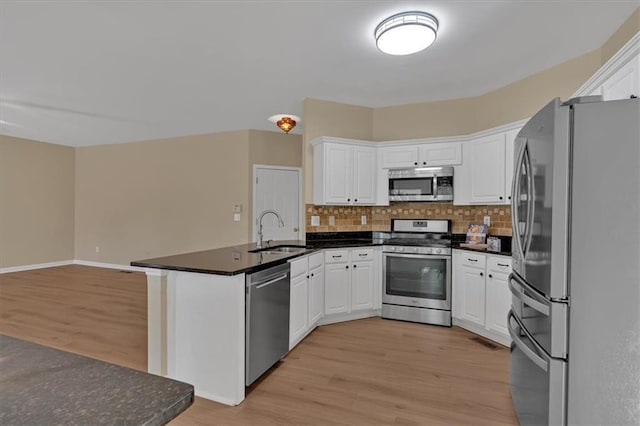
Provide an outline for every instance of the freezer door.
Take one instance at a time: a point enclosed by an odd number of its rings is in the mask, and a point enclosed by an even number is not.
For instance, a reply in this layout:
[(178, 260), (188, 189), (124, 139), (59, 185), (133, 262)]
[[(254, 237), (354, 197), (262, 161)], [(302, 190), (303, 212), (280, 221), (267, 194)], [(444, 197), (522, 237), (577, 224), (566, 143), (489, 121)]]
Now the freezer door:
[(512, 341), (510, 348), (510, 390), (515, 410), (521, 426), (536, 425), (566, 425), (566, 383), (567, 361), (552, 358), (537, 344), (518, 319), (510, 312), (508, 318), (508, 328)]
[(513, 269), (534, 288), (551, 299), (564, 299), (568, 298), (566, 274), (569, 167), (570, 140), (569, 135), (569, 107), (561, 105), (559, 99), (555, 99), (538, 112), (520, 131), (515, 141), (515, 161), (512, 196)]

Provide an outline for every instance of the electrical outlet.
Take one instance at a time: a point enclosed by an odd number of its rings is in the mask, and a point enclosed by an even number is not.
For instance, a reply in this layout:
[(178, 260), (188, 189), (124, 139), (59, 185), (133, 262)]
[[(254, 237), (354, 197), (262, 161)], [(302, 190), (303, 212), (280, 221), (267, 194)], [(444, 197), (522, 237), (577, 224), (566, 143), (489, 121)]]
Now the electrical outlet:
[(233, 212), (236, 213), (240, 213), (242, 210), (242, 206), (241, 204), (237, 204), (233, 206)]
[(311, 226), (319, 226), (320, 224), (320, 216), (314, 215), (312, 215), (311, 218)]
[(362, 225), (366, 225), (367, 223), (367, 217), (366, 215), (362, 215), (361, 218), (361, 223)]
[(240, 214), (238, 213), (234, 213), (233, 218), (233, 220), (237, 222), (240, 221)]
[(484, 216), (484, 224), (486, 224), (489, 228), (490, 224), (490, 216)]
[(95, 252), (98, 253), (100, 252), (100, 248), (97, 244), (95, 247)]
[(335, 217), (333, 216), (329, 216), (328, 221), (329, 226), (335, 226)]

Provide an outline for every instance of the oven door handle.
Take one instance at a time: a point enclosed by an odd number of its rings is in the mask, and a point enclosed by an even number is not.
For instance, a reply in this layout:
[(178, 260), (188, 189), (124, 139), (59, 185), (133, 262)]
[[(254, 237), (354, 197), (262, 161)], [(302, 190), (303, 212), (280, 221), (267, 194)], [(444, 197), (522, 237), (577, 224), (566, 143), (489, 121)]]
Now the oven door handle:
[[(544, 350), (540, 348), (533, 338), (525, 328), (513, 312), (510, 310), (507, 317), (507, 325), (508, 331), (513, 343), (534, 363), (545, 372), (548, 372), (550, 359), (546, 359), (537, 354), (540, 353), (544, 354)], [(519, 328), (532, 343), (537, 350), (537, 353), (526, 345), (517, 332), (513, 328), (511, 325), (511, 318), (517, 323)]]
[(452, 255), (439, 255), (423, 254), (401, 253), (387, 252), (383, 252), (383, 257), (409, 258), (423, 259), (446, 260), (450, 260)]

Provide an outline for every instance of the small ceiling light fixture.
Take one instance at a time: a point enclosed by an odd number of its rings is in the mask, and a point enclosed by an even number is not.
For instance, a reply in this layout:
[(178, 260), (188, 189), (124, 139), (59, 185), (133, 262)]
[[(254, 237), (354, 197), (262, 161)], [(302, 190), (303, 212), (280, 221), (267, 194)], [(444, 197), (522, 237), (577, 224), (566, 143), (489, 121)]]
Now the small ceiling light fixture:
[(297, 123), (301, 122), (300, 118), (294, 115), (290, 114), (277, 114), (268, 118), (269, 121), (273, 123), (285, 133), (287, 134), (295, 127)]
[(405, 12), (394, 15), (381, 22), (376, 28), (374, 32), (377, 48), (385, 53), (392, 55), (407, 55), (415, 53), (425, 49), (431, 45), (436, 39), (438, 27), (438, 21), (433, 15), (423, 12), (416, 11), (412, 12)]

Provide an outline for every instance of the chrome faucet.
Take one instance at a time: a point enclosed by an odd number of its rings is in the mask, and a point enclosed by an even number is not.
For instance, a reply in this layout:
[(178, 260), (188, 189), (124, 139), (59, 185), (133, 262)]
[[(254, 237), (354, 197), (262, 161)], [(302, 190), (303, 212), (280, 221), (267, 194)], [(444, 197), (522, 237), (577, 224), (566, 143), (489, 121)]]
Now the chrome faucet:
[(285, 224), (283, 220), (279, 214), (274, 210), (265, 210), (259, 215), (258, 220), (259, 227), (258, 234), (257, 248), (261, 248), (262, 247), (263, 239), (263, 234), (262, 229), (263, 227), (262, 220), (265, 215), (270, 213), (275, 215), (278, 221), (278, 226), (284, 228)]

